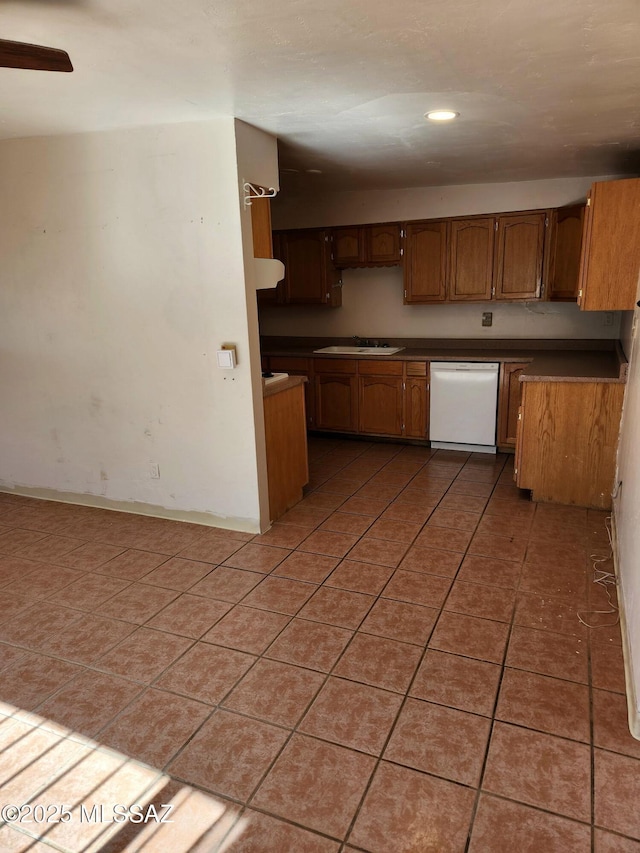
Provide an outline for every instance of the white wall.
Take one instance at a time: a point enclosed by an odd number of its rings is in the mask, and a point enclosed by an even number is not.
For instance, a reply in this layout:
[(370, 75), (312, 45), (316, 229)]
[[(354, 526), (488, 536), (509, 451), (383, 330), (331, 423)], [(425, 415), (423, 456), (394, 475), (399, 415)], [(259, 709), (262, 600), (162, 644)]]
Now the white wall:
[[(261, 332), (266, 335), (309, 335), (381, 337), (468, 338), (618, 338), (621, 317), (616, 312), (611, 326), (604, 326), (604, 316), (598, 312), (581, 312), (575, 304), (519, 304), (479, 303), (468, 305), (404, 306), (403, 301), (402, 273), (399, 267), (377, 269), (347, 270), (343, 273), (343, 307), (333, 310), (320, 307), (267, 307), (261, 310), (260, 320)], [(527, 182), (338, 193), (323, 196), (279, 197), (273, 205), (274, 228), (313, 227), (464, 215), (561, 206), (583, 200), (592, 182), (602, 178), (575, 178)], [(493, 327), (481, 327), (481, 313), (487, 310), (493, 311)]]
[(636, 737), (640, 737), (640, 341), (638, 337), (640, 326), (640, 309), (636, 308), (634, 322), (634, 312), (625, 312), (624, 335), (625, 352), (630, 359), (628, 379), (624, 402), (618, 458), (617, 482), (621, 484), (614, 505), (617, 546), (617, 564), (620, 586), (620, 595), (624, 617), (623, 626), (626, 630), (627, 669), (631, 679), (631, 692), (635, 706), (630, 709), (630, 721)]
[[(136, 509), (174, 517), (187, 517), (255, 531), (259, 526), (259, 439), (256, 445), (254, 403), (256, 328), (248, 322), (244, 250), (247, 222), (240, 200), (235, 123), (231, 117), (208, 122), (61, 137), (3, 141), (0, 151), (0, 488)], [(215, 352), (222, 342), (236, 342), (240, 364), (231, 377), (216, 367)], [(150, 479), (150, 463), (159, 463), (160, 479)], [(249, 162), (250, 141), (241, 154)]]

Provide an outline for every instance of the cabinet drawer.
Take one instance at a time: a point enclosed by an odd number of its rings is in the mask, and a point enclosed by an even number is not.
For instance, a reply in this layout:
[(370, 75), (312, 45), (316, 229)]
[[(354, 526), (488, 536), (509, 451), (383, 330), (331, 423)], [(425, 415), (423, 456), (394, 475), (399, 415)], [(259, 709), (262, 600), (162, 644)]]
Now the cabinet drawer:
[(422, 362), (406, 362), (406, 373), (407, 377), (427, 377), (427, 362), (426, 361)]
[(359, 375), (399, 376), (401, 376), (403, 371), (403, 363), (398, 361), (359, 361), (358, 368)]
[(278, 372), (286, 372), (297, 371), (309, 373), (311, 368), (310, 359), (295, 357), (277, 357), (271, 356), (269, 362), (271, 371)]
[(316, 374), (356, 374), (356, 361), (352, 359), (325, 359), (319, 358), (314, 360), (314, 369)]

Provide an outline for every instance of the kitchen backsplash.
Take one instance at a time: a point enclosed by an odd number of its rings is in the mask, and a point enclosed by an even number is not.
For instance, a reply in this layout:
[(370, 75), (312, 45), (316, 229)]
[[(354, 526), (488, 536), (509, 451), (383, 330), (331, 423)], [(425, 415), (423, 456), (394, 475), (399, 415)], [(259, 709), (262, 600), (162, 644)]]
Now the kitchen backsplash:
[[(393, 337), (428, 338), (479, 338), (614, 339), (619, 337), (621, 312), (604, 313), (580, 311), (575, 303), (548, 303), (504, 304), (493, 302), (466, 304), (424, 305), (403, 305), (402, 270), (398, 267), (376, 269), (343, 270), (342, 307), (335, 309), (307, 306), (264, 307), (260, 309), (260, 331), (262, 335), (279, 335), (349, 337), (355, 335), (378, 338)], [(493, 312), (492, 327), (481, 326), (482, 314), (487, 311)]]

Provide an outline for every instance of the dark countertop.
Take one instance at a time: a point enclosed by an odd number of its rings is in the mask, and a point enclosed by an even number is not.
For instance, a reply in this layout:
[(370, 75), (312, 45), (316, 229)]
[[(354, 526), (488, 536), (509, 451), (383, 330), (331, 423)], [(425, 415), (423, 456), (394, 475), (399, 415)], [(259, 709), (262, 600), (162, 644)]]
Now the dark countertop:
[(315, 349), (331, 345), (352, 345), (352, 340), (319, 338), (264, 338), (262, 342), (262, 355), (289, 357), (410, 361), (491, 361), (529, 363), (521, 375), (521, 381), (571, 381), (626, 382), (627, 362), (618, 341), (604, 340), (559, 341), (555, 340), (445, 340), (387, 339), (390, 346), (405, 346), (402, 351), (388, 356), (352, 354), (314, 354)]
[(285, 379), (283, 379), (267, 384), (263, 384), (263, 398), (277, 394), (303, 384), (308, 381), (306, 377), (300, 376), (289, 376)]

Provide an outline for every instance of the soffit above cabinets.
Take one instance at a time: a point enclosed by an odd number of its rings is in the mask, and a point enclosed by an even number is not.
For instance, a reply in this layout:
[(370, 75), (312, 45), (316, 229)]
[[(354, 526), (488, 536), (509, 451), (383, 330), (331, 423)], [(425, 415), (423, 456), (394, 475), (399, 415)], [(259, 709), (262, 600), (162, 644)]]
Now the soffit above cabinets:
[[(543, 0), (482, 3), (478, 0), (409, 0), (399, 5), (380, 0), (328, 0), (320, 5), (309, 0), (188, 0), (185, 5), (166, 0), (149, 3), (127, 0), (9, 0), (3, 4), (3, 38), (56, 45), (68, 51), (75, 67), (72, 76), (0, 68), (0, 138), (71, 133), (235, 116), (280, 137), (283, 172), (283, 189), (291, 193), (531, 180), (540, 178), (635, 173), (637, 141), (640, 24), (636, 0)], [(424, 120), (425, 111), (443, 106), (461, 113), (456, 121), (439, 125)]]

